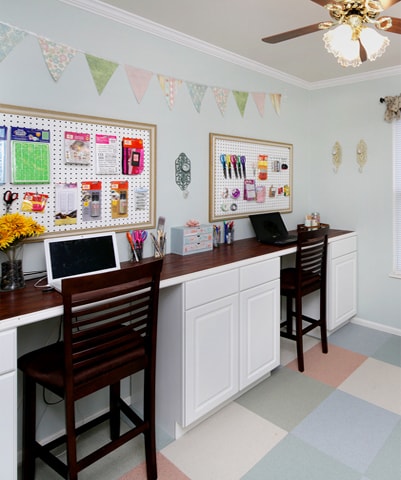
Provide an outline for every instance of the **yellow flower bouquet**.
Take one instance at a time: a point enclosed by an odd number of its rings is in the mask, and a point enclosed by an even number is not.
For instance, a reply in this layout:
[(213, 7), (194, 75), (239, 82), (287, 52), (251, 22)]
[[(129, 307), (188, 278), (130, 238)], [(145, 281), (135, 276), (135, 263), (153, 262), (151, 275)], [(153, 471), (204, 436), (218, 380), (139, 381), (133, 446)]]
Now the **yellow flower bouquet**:
[(19, 213), (15, 213), (11, 214), (7, 214), (0, 217), (0, 250), (6, 253), (9, 248), (14, 246), (21, 242), (28, 237), (39, 235), (45, 232), (45, 227), (39, 224), (29, 216), (26, 216)]
[(4, 253), (7, 257), (7, 261), (4, 261), (1, 265), (1, 279), (0, 286), (1, 290), (13, 290), (18, 288), (22, 288), (25, 284), (22, 268), (22, 260), (20, 257), (22, 253), (23, 240), (27, 238), (39, 235), (45, 232), (45, 227), (39, 224), (29, 216), (17, 213), (7, 214), (0, 217), (0, 252)]

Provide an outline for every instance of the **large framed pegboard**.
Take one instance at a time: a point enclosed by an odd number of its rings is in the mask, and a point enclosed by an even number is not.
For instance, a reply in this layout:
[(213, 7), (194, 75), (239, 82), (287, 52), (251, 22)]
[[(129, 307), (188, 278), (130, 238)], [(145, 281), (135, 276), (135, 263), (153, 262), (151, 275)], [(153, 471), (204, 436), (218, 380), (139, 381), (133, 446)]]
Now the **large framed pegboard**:
[[(7, 140), (3, 143), (6, 152), (4, 165), (5, 169), (4, 182), (0, 184), (1, 200), (5, 191), (10, 190), (14, 193), (18, 193), (18, 199), (12, 205), (12, 212), (20, 211), (27, 192), (35, 192), (48, 196), (45, 209), (41, 212), (29, 211), (29, 215), (46, 227), (46, 233), (40, 237), (79, 233), (89, 230), (94, 231), (99, 230), (126, 231), (130, 229), (155, 228), (156, 146), (156, 125), (137, 123), (128, 121), (43, 110), (37, 110), (7, 105), (0, 105), (0, 126), (7, 126)], [(50, 136), (49, 147), (50, 166), (47, 179), (31, 183), (15, 181), (15, 175), (12, 171), (16, 160), (13, 151), (15, 142), (11, 142), (11, 127), (48, 131)], [(78, 196), (76, 217), (70, 224), (57, 221), (56, 190), (63, 186), (73, 185)], [(141, 148), (141, 168), (134, 172), (125, 170), (122, 164), (122, 138), (130, 138), (140, 142)], [(69, 162), (66, 153), (66, 132), (86, 133), (87, 158), (81, 158), (79, 162)], [(112, 163), (98, 167), (101, 160), (99, 141), (101, 137), (112, 138), (115, 143), (115, 167), (109, 168)], [(85, 216), (83, 205), (85, 205), (84, 188), (89, 184), (100, 188), (100, 198), (95, 196), (95, 202), (100, 199), (96, 206), (99, 210), (91, 217)], [(116, 214), (114, 206), (116, 197), (116, 185), (127, 187), (124, 196), (120, 195), (125, 210)]]
[(292, 211), (293, 144), (289, 144), (210, 133), (209, 138), (210, 153), (209, 170), (209, 222), (228, 220), (246, 217), (252, 214), (272, 211), (287, 212)]

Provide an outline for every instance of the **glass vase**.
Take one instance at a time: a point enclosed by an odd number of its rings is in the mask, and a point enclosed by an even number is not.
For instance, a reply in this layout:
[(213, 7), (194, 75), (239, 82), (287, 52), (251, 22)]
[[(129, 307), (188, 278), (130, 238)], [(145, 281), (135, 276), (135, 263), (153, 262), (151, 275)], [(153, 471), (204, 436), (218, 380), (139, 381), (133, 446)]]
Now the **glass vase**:
[(23, 244), (19, 244), (17, 245), (11, 246), (2, 252), (7, 256), (7, 260), (1, 263), (1, 276), (0, 289), (3, 291), (10, 291), (22, 288), (25, 286), (25, 282), (23, 272), (22, 264), (23, 248)]

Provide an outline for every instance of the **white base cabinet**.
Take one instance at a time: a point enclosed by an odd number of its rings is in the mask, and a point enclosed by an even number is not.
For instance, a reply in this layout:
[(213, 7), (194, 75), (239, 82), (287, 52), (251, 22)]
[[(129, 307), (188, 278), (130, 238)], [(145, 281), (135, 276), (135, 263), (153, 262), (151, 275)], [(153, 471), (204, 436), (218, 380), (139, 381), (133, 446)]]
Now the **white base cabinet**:
[[(279, 363), (279, 258), (254, 260), (251, 265), (236, 266), (232, 264), (224, 271), (207, 275), (184, 283), (180, 292), (174, 286), (169, 293), (165, 290), (161, 296), (161, 310), (167, 323), (161, 318), (159, 322), (158, 377), (159, 387), (158, 422), (168, 433), (176, 438), (186, 429), (237, 396), (245, 389), (267, 376)], [(175, 369), (168, 370), (169, 359), (173, 361)], [(179, 386), (179, 393), (167, 386), (172, 385)], [(171, 335), (171, 331), (176, 332), (176, 336)], [(179, 340), (172, 343), (173, 337)]]
[(1, 478), (12, 480), (17, 480), (17, 471), (16, 467), (17, 463), (17, 388), (16, 355), (16, 329), (0, 333), (0, 349), (1, 353), (0, 364), (0, 410), (1, 414), (0, 443), (0, 454)]
[(355, 235), (348, 238), (335, 241), (329, 244), (328, 257), (328, 279), (327, 302), (327, 325), (329, 331), (335, 330), (356, 315), (357, 311), (357, 237)]

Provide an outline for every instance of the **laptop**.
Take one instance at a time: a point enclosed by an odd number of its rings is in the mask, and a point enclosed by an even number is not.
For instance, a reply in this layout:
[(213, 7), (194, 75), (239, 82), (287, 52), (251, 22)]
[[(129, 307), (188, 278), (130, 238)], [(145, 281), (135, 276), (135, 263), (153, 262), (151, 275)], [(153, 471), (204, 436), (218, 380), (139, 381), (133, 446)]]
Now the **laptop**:
[(270, 213), (267, 213), (251, 215), (249, 217), (253, 227), (257, 240), (262, 243), (276, 245), (285, 245), (297, 242), (297, 234), (292, 234), (290, 235), (279, 212), (274, 212)]
[(96, 273), (103, 273), (114, 270), (120, 269), (120, 264), (115, 231), (102, 233), (86, 234), (71, 236), (45, 239), (44, 243), (48, 285), (61, 293), (61, 283), (63, 278), (73, 277)]

